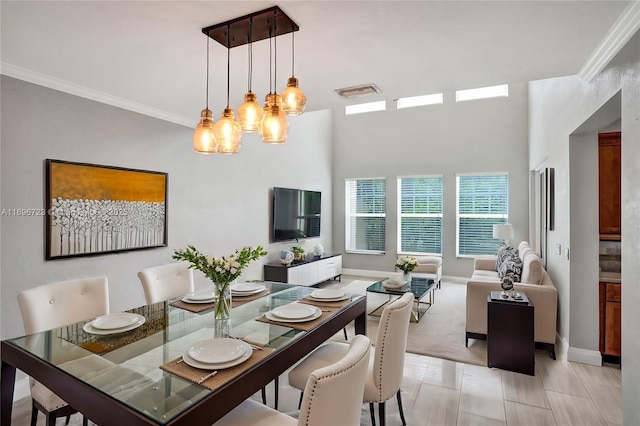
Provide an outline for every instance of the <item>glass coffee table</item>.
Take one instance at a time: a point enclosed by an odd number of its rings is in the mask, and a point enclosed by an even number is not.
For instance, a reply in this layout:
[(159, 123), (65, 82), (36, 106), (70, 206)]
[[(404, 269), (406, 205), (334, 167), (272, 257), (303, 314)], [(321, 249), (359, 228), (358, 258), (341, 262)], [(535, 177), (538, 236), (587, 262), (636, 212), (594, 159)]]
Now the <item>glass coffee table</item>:
[[(381, 316), (383, 310), (385, 306), (394, 300), (400, 297), (407, 292), (412, 292), (415, 296), (414, 301), (414, 305), (412, 309), (411, 322), (418, 322), (420, 319), (435, 301), (434, 293), (436, 285), (433, 279), (421, 278), (413, 277), (410, 284), (406, 284), (401, 287), (392, 289), (383, 287), (383, 283), (389, 279), (378, 281), (367, 287), (366, 292), (388, 295), (388, 300), (369, 312), (368, 315)], [(428, 295), (428, 301), (421, 300)]]

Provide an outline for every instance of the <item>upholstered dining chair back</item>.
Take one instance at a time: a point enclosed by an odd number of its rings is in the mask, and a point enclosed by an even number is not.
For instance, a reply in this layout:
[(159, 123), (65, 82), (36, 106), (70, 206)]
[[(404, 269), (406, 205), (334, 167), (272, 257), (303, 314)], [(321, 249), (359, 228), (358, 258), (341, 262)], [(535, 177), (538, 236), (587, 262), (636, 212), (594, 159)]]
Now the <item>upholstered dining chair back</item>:
[(194, 292), (193, 270), (189, 268), (190, 262), (175, 262), (167, 264), (148, 268), (143, 270), (138, 273), (144, 292), (147, 304), (155, 303), (163, 301), (190, 293)]
[(370, 353), (370, 339), (363, 335), (357, 335), (351, 341), (346, 355), (337, 362), (313, 371), (308, 378), (298, 419), (298, 425), (315, 426), (335, 425), (350, 426), (360, 425), (362, 397), (369, 365)]
[(18, 294), (18, 300), (24, 324), (25, 334), (31, 334), (107, 314), (109, 313), (109, 297), (107, 276), (84, 278), (52, 283), (25, 290)]
[[(109, 314), (109, 297), (107, 276), (84, 278), (52, 283), (25, 290), (19, 293), (17, 297), (23, 320), (25, 332), (27, 335), (104, 315)], [(32, 398), (32, 407), (31, 426), (36, 426), (38, 411), (42, 411), (46, 416), (45, 426), (54, 426), (57, 417), (67, 417), (66, 425), (69, 421), (69, 416), (77, 411), (50, 390), (30, 377), (30, 390)], [(87, 426), (87, 420), (83, 415), (83, 426)]]
[(372, 366), (375, 389), (367, 386), (364, 401), (382, 402), (392, 397), (400, 388), (403, 377), (404, 360), (410, 316), (414, 297), (413, 293), (407, 292), (401, 297), (386, 306), (382, 313), (377, 331), (373, 364)]

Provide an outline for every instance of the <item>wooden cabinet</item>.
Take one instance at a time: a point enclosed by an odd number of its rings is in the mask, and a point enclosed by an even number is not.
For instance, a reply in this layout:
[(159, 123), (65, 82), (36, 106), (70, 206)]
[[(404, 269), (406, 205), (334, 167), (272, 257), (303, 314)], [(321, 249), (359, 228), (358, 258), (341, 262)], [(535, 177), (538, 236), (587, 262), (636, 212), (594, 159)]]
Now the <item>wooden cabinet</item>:
[(273, 262), (264, 265), (264, 279), (267, 281), (275, 281), (307, 286), (311, 286), (331, 279), (339, 278), (342, 273), (342, 255), (329, 254), (309, 259), (288, 266), (283, 265), (279, 262)]
[(615, 283), (599, 282), (600, 308), (600, 351), (603, 355), (608, 356), (621, 357), (621, 283)]
[(620, 240), (621, 228), (621, 132), (612, 132), (610, 133), (600, 133), (598, 136), (599, 150), (598, 148), (599, 196), (599, 231), (601, 235), (601, 239), (616, 240)]

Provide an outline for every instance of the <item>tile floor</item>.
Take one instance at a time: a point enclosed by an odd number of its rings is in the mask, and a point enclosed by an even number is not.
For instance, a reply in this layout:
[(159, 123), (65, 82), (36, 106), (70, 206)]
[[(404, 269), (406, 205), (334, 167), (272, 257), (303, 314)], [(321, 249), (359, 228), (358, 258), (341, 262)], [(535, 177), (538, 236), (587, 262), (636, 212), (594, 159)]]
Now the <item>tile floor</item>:
[[(425, 356), (406, 353), (402, 395), (405, 415), (408, 425), (454, 425), (458, 426), (469, 425), (581, 425), (622, 425), (622, 402), (621, 369), (610, 366), (598, 367), (567, 361), (561, 357), (555, 361), (544, 355), (536, 357), (536, 375), (532, 376)], [(279, 410), (289, 413), (296, 410), (300, 392), (288, 385), (287, 377), (284, 373), (280, 378)], [(30, 410), (30, 398), (25, 398), (14, 403), (13, 426), (29, 426)], [(387, 403), (387, 426), (402, 425), (394, 398)], [(365, 277), (344, 276), (342, 282), (331, 282), (326, 287), (340, 287), (355, 279), (372, 279)], [(368, 406), (363, 404), (361, 425), (371, 425)], [(268, 404), (273, 407), (273, 383), (268, 388)], [(70, 425), (81, 425), (81, 416), (73, 415)], [(45, 425), (42, 414), (37, 425)], [(252, 398), (260, 400), (260, 394), (256, 393)], [(59, 419), (58, 424), (64, 424), (63, 419)]]

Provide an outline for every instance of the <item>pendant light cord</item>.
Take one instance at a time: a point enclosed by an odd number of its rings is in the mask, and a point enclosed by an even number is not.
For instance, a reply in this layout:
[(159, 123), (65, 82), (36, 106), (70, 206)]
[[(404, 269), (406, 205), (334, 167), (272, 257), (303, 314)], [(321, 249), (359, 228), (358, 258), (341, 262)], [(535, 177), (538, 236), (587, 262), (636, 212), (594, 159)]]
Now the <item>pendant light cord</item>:
[(272, 78), (272, 64), (273, 60), (272, 53), (272, 30), (270, 27), (269, 32), (269, 42), (270, 46), (269, 55), (269, 74), (270, 72), (269, 81), (269, 94), (273, 93), (272, 86), (273, 81)]
[(251, 92), (252, 90), (252, 45), (253, 23), (253, 18), (251, 18), (250, 21), (250, 28), (248, 40), (248, 47), (249, 45), (248, 52), (248, 91)]
[(230, 88), (230, 36), (231, 38), (230, 31), (230, 25), (228, 25), (227, 34), (227, 54), (228, 52), (227, 59), (227, 106), (225, 107), (229, 108)]
[(294, 42), (295, 35), (295, 31), (292, 25), (292, 76), (296, 75), (295, 74), (294, 72), (295, 60), (295, 40)]
[(209, 99), (209, 41), (210, 37), (207, 33), (206, 55), (206, 109), (209, 109), (209, 103), (208, 105)]
[(277, 31), (276, 12), (274, 9), (274, 89), (277, 93), (277, 35), (278, 37)]

